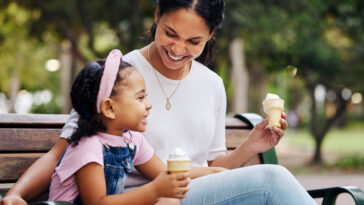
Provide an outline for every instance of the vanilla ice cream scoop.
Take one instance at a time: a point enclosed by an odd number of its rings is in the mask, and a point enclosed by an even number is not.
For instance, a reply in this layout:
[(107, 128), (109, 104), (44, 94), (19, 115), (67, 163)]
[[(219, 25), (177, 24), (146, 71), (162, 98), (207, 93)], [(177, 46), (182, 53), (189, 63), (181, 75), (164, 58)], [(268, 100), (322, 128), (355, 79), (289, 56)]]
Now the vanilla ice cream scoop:
[(174, 152), (170, 154), (168, 159), (167, 160), (167, 166), (170, 173), (180, 173), (188, 171), (190, 168), (190, 159), (188, 156), (186, 151), (179, 147), (175, 147), (177, 148), (174, 148)]
[(263, 108), (264, 112), (268, 115), (269, 121), (268, 127), (271, 128), (274, 126), (278, 127), (282, 126), (280, 125), (281, 113), (283, 112), (284, 108), (284, 100), (281, 99), (278, 95), (270, 93), (268, 93), (264, 101), (263, 102)]

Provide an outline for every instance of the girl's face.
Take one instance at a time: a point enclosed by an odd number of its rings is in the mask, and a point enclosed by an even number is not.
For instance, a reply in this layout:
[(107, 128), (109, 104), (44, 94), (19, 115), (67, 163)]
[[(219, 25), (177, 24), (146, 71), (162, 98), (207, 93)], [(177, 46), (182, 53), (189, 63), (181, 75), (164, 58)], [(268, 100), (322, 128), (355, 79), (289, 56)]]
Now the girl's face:
[(198, 15), (195, 11), (182, 8), (177, 10), (166, 13), (163, 16), (159, 17), (157, 12), (155, 19), (157, 25), (155, 37), (155, 44), (159, 53), (164, 66), (170, 69), (177, 69), (184, 68), (185, 64), (193, 59), (199, 57), (203, 50), (206, 43), (212, 35), (212, 32), (210, 35), (209, 29), (204, 19)]
[[(114, 102), (114, 109), (115, 117), (114, 121), (116, 125), (123, 128), (141, 132), (145, 131), (147, 122), (147, 117), (152, 106), (150, 102), (146, 99), (146, 90), (144, 78), (142, 76), (134, 67), (130, 74), (129, 73), (125, 75), (125, 79), (119, 84), (117, 90), (117, 94), (111, 97)], [(125, 68), (122, 72), (129, 72), (125, 70), (130, 69), (131, 68)]]

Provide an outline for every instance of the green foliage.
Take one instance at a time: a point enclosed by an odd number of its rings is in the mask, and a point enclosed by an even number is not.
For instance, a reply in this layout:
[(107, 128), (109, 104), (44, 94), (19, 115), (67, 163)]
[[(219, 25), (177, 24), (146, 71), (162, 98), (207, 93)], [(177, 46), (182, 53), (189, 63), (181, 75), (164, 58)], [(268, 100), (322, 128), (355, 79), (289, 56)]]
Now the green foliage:
[(57, 104), (55, 100), (53, 99), (52, 101), (46, 104), (34, 105), (32, 107), (30, 111), (30, 113), (37, 113), (54, 114), (60, 114), (61, 112), (61, 107)]
[(56, 49), (54, 42), (51, 36), (46, 37), (48, 44), (41, 43), (36, 39), (29, 37), (28, 22), (38, 17), (36, 13), (20, 8), (16, 3), (10, 3), (0, 14), (0, 54), (1, 52), (0, 59), (1, 64), (0, 75), (0, 91), (9, 94), (11, 77), (16, 77), (20, 79), (21, 84), (20, 88), (32, 91), (38, 90), (44, 88), (45, 86), (55, 92), (58, 90), (58, 85), (54, 86), (54, 81), (58, 77), (56, 76), (51, 77), (52, 74), (45, 70), (45, 63), (48, 58), (55, 58)]
[(327, 165), (328, 168), (337, 168), (347, 170), (364, 170), (364, 156), (361, 155), (361, 153), (357, 153), (349, 155), (340, 157), (336, 162), (332, 163)]

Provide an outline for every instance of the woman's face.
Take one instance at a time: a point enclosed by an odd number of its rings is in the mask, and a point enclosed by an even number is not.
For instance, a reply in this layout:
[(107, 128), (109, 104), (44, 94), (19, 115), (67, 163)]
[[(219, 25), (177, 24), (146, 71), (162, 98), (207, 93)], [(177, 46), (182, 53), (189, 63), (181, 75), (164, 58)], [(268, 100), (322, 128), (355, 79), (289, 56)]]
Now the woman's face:
[(166, 13), (160, 17), (156, 14), (155, 20), (157, 27), (155, 37), (155, 44), (161, 57), (163, 64), (170, 69), (179, 69), (184, 67), (186, 63), (200, 56), (206, 43), (212, 35), (209, 31), (209, 29), (204, 19), (198, 15), (195, 11), (182, 8), (177, 10)]

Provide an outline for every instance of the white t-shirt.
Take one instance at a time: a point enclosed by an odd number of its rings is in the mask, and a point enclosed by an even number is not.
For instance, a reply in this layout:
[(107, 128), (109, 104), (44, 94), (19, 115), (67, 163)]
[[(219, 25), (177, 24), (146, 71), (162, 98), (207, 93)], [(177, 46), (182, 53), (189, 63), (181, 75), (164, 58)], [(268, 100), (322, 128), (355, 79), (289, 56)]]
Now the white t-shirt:
[[(225, 140), (226, 95), (222, 80), (218, 75), (199, 62), (193, 60), (190, 71), (187, 76), (183, 79), (175, 93), (170, 99), (171, 107), (170, 111), (166, 109), (166, 98), (159, 84), (152, 67), (139, 50), (134, 50), (123, 57), (123, 60), (130, 63), (138, 69), (144, 77), (149, 100), (152, 104), (152, 108), (148, 117), (148, 123), (144, 136), (153, 149), (156, 155), (164, 162), (175, 147), (181, 147), (186, 151), (191, 159), (191, 166), (207, 166), (207, 160), (213, 160), (217, 157), (224, 154), (226, 150)], [(71, 116), (63, 129), (61, 137), (68, 138), (77, 126), (78, 114), (71, 111)], [(168, 96), (171, 94), (178, 84), (180, 80), (171, 80), (156, 71), (158, 76), (165, 91)]]

